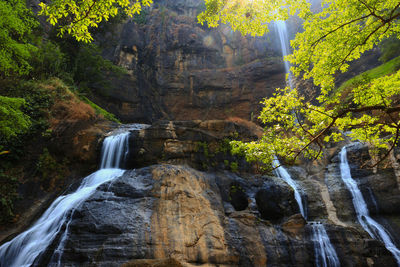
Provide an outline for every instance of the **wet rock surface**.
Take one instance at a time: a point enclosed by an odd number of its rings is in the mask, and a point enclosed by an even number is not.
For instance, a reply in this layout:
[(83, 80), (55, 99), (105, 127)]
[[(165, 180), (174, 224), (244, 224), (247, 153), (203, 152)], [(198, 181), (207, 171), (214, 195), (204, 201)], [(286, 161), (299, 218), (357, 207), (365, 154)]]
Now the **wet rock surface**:
[[(255, 198), (259, 189), (273, 186), (282, 187), (282, 182), (273, 177), (252, 176), (242, 177), (227, 171), (219, 172), (200, 172), (189, 167), (169, 165), (155, 165), (141, 169), (129, 171), (112, 183), (105, 184), (98, 188), (97, 192), (72, 214), (73, 219), (68, 228), (68, 236), (61, 259), (62, 266), (92, 265), (101, 266), (141, 266), (168, 266), (169, 260), (176, 266), (191, 266), (204, 264), (208, 266), (314, 266), (313, 244), (310, 238), (310, 227), (300, 215), (294, 215), (291, 209), (285, 210), (283, 214), (292, 214), (282, 219), (282, 224), (263, 219), (258, 209), (258, 204)], [(351, 227), (347, 228), (327, 224), (326, 228), (343, 266), (377, 266), (383, 263), (387, 266), (396, 266), (393, 258), (380, 242), (370, 240), (364, 232)], [(242, 210), (237, 210), (232, 206), (231, 189), (228, 185), (240, 186), (248, 201), (248, 206)], [(53, 244), (42, 258), (41, 264), (48, 264), (52, 254)], [(281, 192), (291, 194), (290, 190), (282, 188)], [(293, 196), (288, 195), (290, 201), (294, 201)], [(275, 205), (280, 205), (278, 198)]]
[[(399, 219), (400, 213), (400, 193), (396, 175), (391, 165), (384, 164), (375, 170), (368, 167), (371, 163), (371, 158), (368, 151), (368, 147), (359, 143), (355, 143), (347, 146), (347, 152), (352, 178), (356, 181), (369, 210), (371, 216), (390, 231), (393, 240), (398, 247), (400, 243), (400, 223)], [(336, 156), (332, 159), (332, 163), (327, 167), (326, 182), (332, 199), (337, 211), (339, 217), (350, 224), (355, 222), (354, 227), (360, 227), (357, 223), (356, 214), (352, 202), (352, 197), (340, 177), (339, 157)]]

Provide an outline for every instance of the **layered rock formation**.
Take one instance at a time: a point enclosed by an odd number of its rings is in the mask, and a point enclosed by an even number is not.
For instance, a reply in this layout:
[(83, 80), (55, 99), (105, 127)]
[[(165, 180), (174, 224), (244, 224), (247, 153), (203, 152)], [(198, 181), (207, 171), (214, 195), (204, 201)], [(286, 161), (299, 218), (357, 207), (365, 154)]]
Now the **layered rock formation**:
[(126, 165), (127, 169), (145, 166), (152, 164), (159, 163), (186, 164), (195, 168), (203, 170), (220, 169), (234, 169), (235, 171), (244, 170), (250, 170), (250, 165), (245, 161), (243, 157), (232, 156), (229, 141), (239, 139), (245, 141), (251, 141), (256, 140), (261, 132), (261, 128), (253, 123), (241, 121), (212, 120), (210, 121), (160, 121), (154, 124), (149, 128), (132, 132), (129, 139), (130, 148)]
[[(269, 177), (249, 177), (243, 178), (228, 172), (220, 172), (206, 173), (197, 171), (188, 167), (168, 165), (156, 165), (128, 172), (110, 184), (105, 184), (72, 215), (73, 219), (69, 227), (69, 237), (66, 243), (61, 260), (63, 266), (91, 265), (102, 266), (136, 266), (140, 263), (150, 263), (156, 259), (165, 263), (157, 266), (170, 266), (171, 258), (176, 266), (314, 266), (313, 244), (310, 238), (310, 227), (295, 214), (297, 210), (289, 208), (295, 204), (292, 192), (283, 200), (293, 204), (286, 206), (278, 198), (275, 202), (287, 213), (278, 218), (270, 218), (269, 213), (265, 214), (265, 219), (274, 219), (275, 223), (260, 218), (259, 213), (268, 202), (261, 203), (257, 198), (262, 190), (268, 190), (272, 185), (281, 187), (286, 192), (291, 192), (290, 188), (277, 178)], [(395, 266), (395, 262), (388, 251), (377, 241), (370, 240), (364, 232), (351, 228), (328, 225), (328, 233), (344, 266), (377, 266), (381, 264), (388, 266)], [(242, 210), (234, 207), (233, 189), (242, 191), (248, 206)], [(52, 252), (51, 248), (42, 260), (41, 264), (45, 264)]]
[(159, 119), (189, 120), (194, 119), (222, 119), (235, 116), (250, 120), (255, 118), (260, 109), (260, 100), (272, 93), (274, 89), (285, 85), (285, 71), (280, 53), (275, 44), (277, 35), (272, 34), (262, 38), (245, 37), (233, 32), (226, 26), (210, 29), (197, 23), (196, 15), (205, 8), (203, 1), (184, 0), (186, 1), (157, 0), (151, 9), (143, 11), (141, 15), (114, 28), (113, 32), (97, 38), (105, 47), (104, 56), (128, 70), (129, 74), (115, 79), (113, 89), (98, 88), (104, 96), (95, 98), (97, 103), (116, 114), (124, 121), (149, 122)]
[[(132, 131), (130, 141), (130, 167), (147, 166), (134, 170), (129, 170), (112, 182), (101, 185), (85, 203), (72, 212), (72, 222), (63, 227), (57, 238), (36, 263), (42, 265), (53, 264), (52, 256), (66, 227), (68, 232), (61, 258), (61, 266), (199, 266), (314, 266), (316, 257), (312, 232), (312, 224), (306, 222), (299, 212), (292, 188), (278, 177), (249, 173), (239, 167), (239, 173), (233, 173), (231, 169), (218, 164), (205, 170), (200, 162), (205, 161), (204, 152), (190, 147), (190, 140), (200, 140), (205, 143), (212, 144), (238, 131), (250, 141), (257, 135), (247, 127), (226, 121), (183, 121), (177, 122), (165, 121), (139, 131)], [(381, 242), (374, 240), (357, 224), (350, 196), (338, 174), (337, 149), (333, 149), (332, 158), (319, 166), (305, 165), (287, 168), (308, 201), (308, 220), (322, 221), (342, 266), (397, 266), (394, 258)], [(399, 218), (396, 178), (390, 170), (386, 169), (375, 174), (356, 167), (369, 158), (366, 148), (357, 145), (349, 147), (349, 159), (355, 179), (367, 179), (361, 182), (362, 193), (374, 195), (375, 200), (368, 199), (370, 209), (377, 204), (381, 213), (376, 218), (395, 234), (397, 230), (395, 218)], [(216, 157), (215, 163), (223, 159)]]

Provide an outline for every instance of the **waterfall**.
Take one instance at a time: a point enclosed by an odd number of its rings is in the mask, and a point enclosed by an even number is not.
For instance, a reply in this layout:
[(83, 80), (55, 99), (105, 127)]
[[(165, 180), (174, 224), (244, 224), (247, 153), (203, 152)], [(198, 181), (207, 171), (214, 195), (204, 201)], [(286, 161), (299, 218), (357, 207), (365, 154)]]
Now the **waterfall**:
[[(316, 266), (321, 267), (339, 267), (340, 263), (335, 250), (333, 246), (330, 241), (329, 237), (324, 226), (321, 222), (309, 222), (312, 228), (312, 236), (311, 240), (314, 242), (314, 247)], [(275, 166), (279, 166), (276, 170), (277, 176), (283, 179), (286, 183), (290, 185), (294, 191), (295, 198), (298, 205), (301, 213), (307, 221), (307, 211), (303, 204), (304, 203), (301, 195), (299, 191), (297, 183), (293, 180), (288, 172), (284, 167), (280, 165), (279, 160), (275, 158), (273, 165)]]
[(128, 151), (128, 145), (129, 132), (125, 132), (119, 134), (110, 136), (105, 139), (103, 143), (102, 150), (102, 155), (101, 160), (100, 169), (111, 168), (116, 167), (114, 168), (119, 168), (124, 161), (127, 153), (120, 153), (123, 151)]
[[(290, 54), (290, 49), (289, 40), (286, 23), (285, 22), (280, 20), (275, 22), (279, 36), (281, 49), (283, 58), (288, 55)], [(288, 85), (292, 88), (293, 88), (292, 79), (290, 72), (290, 64), (288, 61), (284, 60), (284, 65), (286, 74), (288, 74)]]
[(326, 267), (330, 266), (335, 267), (340, 267), (340, 262), (337, 255), (335, 250), (331, 243), (323, 224), (319, 222), (312, 222), (311, 224), (313, 236), (312, 235), (312, 240), (314, 243), (314, 249), (316, 257), (316, 265)]
[(400, 266), (400, 250), (396, 247), (391, 238), (388, 232), (376, 221), (370, 217), (368, 208), (356, 181), (352, 178), (347, 158), (347, 152), (346, 147), (343, 147), (340, 153), (340, 167), (341, 177), (347, 188), (350, 192), (352, 196), (352, 200), (357, 217), (358, 221), (365, 231), (373, 238), (379, 240), (384, 243), (385, 247), (393, 254), (399, 266)]
[[(107, 137), (104, 141), (102, 151), (101, 169), (83, 179), (82, 183), (76, 191), (72, 193), (58, 197), (35, 223), (32, 227), (0, 247), (0, 267), (16, 267), (29, 266), (33, 265), (36, 259), (40, 256), (56, 237), (60, 231), (63, 225), (67, 226), (64, 234), (65, 236), (70, 222), (75, 209), (77, 208), (96, 191), (96, 188), (102, 184), (113, 180), (121, 176), (125, 171), (117, 167), (120, 167), (128, 149), (128, 137), (130, 128), (125, 127), (122, 132)], [(63, 247), (64, 236), (63, 236), (57, 250)], [(139, 126), (135, 125), (134, 129), (139, 129), (147, 126)]]
[[(330, 267), (337, 267), (341, 265), (336, 254), (336, 251), (331, 243), (323, 224), (318, 222), (311, 223), (313, 231), (313, 235), (312, 239), (314, 244), (314, 249), (316, 257), (316, 266)], [(307, 220), (307, 211), (303, 204), (303, 200), (296, 183), (284, 167), (280, 165), (279, 161), (275, 157), (273, 165), (275, 166), (279, 166), (276, 170), (277, 176), (281, 178), (293, 188), (296, 201), (297, 201), (302, 216)], [(290, 54), (289, 38), (287, 28), (285, 21), (275, 21), (279, 36), (282, 55), (284, 57)], [(285, 71), (288, 76), (287, 84), (290, 88), (294, 88), (290, 70), (290, 64), (288, 61), (284, 60)]]
[(283, 179), (294, 191), (295, 198), (297, 203), (299, 207), (300, 212), (305, 219), (307, 219), (306, 209), (305, 209), (303, 204), (303, 200), (296, 183), (291, 177), (290, 175), (284, 167), (280, 164), (279, 160), (275, 158), (274, 161), (273, 165), (275, 166), (279, 166), (280, 167), (276, 168), (276, 172), (277, 176)]
[[(293, 188), (296, 200), (298, 204), (300, 212), (305, 219), (307, 219), (307, 215), (303, 203), (301, 195), (299, 192), (296, 182), (292, 179), (290, 175), (284, 167), (280, 164), (279, 160), (275, 157), (273, 164), (273, 166), (280, 166), (276, 170), (277, 176), (281, 178)], [(275, 22), (278, 31), (281, 49), (283, 58), (284, 57), (290, 54), (289, 44), (289, 39), (287, 31), (287, 27), (285, 21), (280, 20)], [(290, 63), (284, 59), (285, 72), (289, 75), (288, 81), (288, 85), (292, 88), (290, 73)]]

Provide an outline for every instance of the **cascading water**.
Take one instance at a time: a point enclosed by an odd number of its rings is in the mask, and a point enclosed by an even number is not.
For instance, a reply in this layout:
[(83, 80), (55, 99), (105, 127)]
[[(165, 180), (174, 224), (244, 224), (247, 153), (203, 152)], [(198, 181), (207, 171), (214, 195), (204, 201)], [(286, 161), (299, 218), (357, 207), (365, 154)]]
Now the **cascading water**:
[[(329, 267), (339, 267), (340, 263), (335, 250), (333, 246), (330, 241), (329, 237), (326, 230), (324, 226), (321, 222), (310, 222), (312, 229), (312, 240), (314, 244), (314, 250), (316, 257), (316, 266)], [(277, 166), (276, 171), (277, 176), (283, 179), (287, 183), (291, 186), (294, 191), (295, 198), (298, 204), (301, 213), (306, 220), (307, 218), (307, 211), (304, 204), (302, 197), (299, 191), (298, 186), (284, 167), (280, 165), (279, 160), (275, 159), (274, 162), (274, 166)]]
[[(337, 267), (341, 265), (336, 254), (336, 251), (331, 243), (328, 235), (323, 224), (319, 222), (312, 222), (311, 224), (313, 231), (313, 238), (314, 247), (316, 258), (316, 265), (318, 266), (329, 267), (327, 266)], [(277, 159), (275, 159), (274, 164), (275, 166), (279, 166), (276, 170), (277, 175), (285, 181), (293, 188), (296, 200), (298, 204), (301, 213), (307, 221), (307, 209), (306, 209), (296, 183), (291, 177), (289, 173), (282, 167)], [(289, 40), (287, 28), (285, 21), (277, 21), (275, 22), (279, 36), (282, 55), (284, 57), (290, 54), (289, 44)], [(290, 71), (290, 64), (288, 61), (284, 60), (285, 71), (288, 76), (287, 84), (292, 88), (294, 88), (292, 79)]]
[(313, 233), (312, 240), (314, 243), (314, 249), (316, 257), (316, 265), (326, 267), (330, 266), (335, 267), (340, 267), (340, 262), (333, 246), (331, 243), (323, 224), (319, 222), (312, 222), (311, 224)]
[(340, 153), (340, 167), (341, 177), (346, 186), (350, 192), (352, 196), (352, 200), (357, 217), (358, 221), (365, 231), (367, 231), (372, 238), (382, 241), (387, 249), (393, 254), (399, 266), (400, 266), (400, 250), (396, 247), (391, 238), (388, 232), (376, 221), (370, 217), (368, 208), (356, 181), (352, 178), (347, 158), (347, 152), (346, 147), (343, 147)]
[(122, 151), (128, 151), (128, 145), (129, 132), (126, 132), (115, 135), (110, 136), (105, 139), (103, 143), (102, 152), (102, 156), (101, 160), (100, 169), (111, 168), (120, 168), (124, 161), (127, 153), (119, 153)]
[[(95, 192), (96, 188), (102, 184), (113, 180), (121, 176), (125, 172), (120, 167), (128, 148), (128, 142), (129, 130), (143, 128), (147, 126), (134, 125), (132, 128), (127, 128), (121, 133), (107, 137), (103, 144), (101, 164), (101, 169), (83, 179), (81, 185), (75, 192), (58, 197), (32, 227), (0, 247), (0, 267), (16, 267), (29, 266), (33, 265), (38, 256), (44, 251), (59, 233), (63, 225), (67, 225), (64, 235), (66, 234), (70, 220), (74, 211), (78, 207)], [(63, 238), (62, 238), (57, 250), (59, 251), (62, 246)]]
[[(281, 178), (285, 181), (293, 188), (296, 200), (298, 204), (301, 213), (304, 218), (307, 219), (307, 215), (303, 203), (301, 195), (299, 191), (296, 183), (291, 177), (284, 167), (282, 166), (277, 158), (275, 158), (273, 164), (275, 166), (279, 166), (276, 170), (277, 176)], [(289, 46), (289, 39), (287, 31), (287, 27), (285, 21), (275, 21), (278, 32), (281, 48), (283, 58), (288, 55), (289, 55), (290, 51)], [(285, 72), (289, 75), (288, 81), (288, 85), (292, 88), (290, 73), (290, 63), (284, 59)]]
[(300, 212), (305, 219), (307, 219), (307, 214), (303, 204), (303, 200), (296, 183), (291, 177), (289, 173), (287, 171), (280, 163), (278, 159), (274, 159), (274, 166), (278, 166), (275, 171), (276, 171), (277, 176), (283, 179), (294, 191), (295, 199), (298, 204)]
[[(287, 28), (285, 21), (277, 21), (275, 22), (279, 36), (281, 49), (283, 58), (288, 55), (290, 54), (290, 49), (288, 33)], [(290, 72), (290, 63), (284, 59), (284, 63), (285, 71), (288, 76), (288, 85), (292, 88), (293, 88), (292, 79)]]

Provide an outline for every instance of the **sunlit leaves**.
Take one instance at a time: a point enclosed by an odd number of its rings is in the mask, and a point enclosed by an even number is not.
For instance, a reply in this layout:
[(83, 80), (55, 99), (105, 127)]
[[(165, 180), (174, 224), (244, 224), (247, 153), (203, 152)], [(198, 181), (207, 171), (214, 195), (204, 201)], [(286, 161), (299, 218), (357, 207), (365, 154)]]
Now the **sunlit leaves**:
[(208, 27), (217, 27), (220, 23), (229, 24), (233, 30), (237, 30), (244, 34), (256, 35), (260, 36), (268, 32), (268, 23), (272, 21), (281, 20), (286, 20), (289, 15), (294, 15), (297, 11), (301, 17), (306, 17), (309, 13), (309, 4), (304, 0), (284, 0), (280, 1), (272, 0), (205, 0), (207, 10), (198, 15), (198, 19), (201, 24), (207, 23)]
[(321, 102), (326, 101), (330, 91), (334, 88), (335, 74), (347, 71), (349, 62), (359, 58), (363, 52), (371, 49), (385, 38), (393, 35), (397, 36), (400, 32), (400, 27), (396, 20), (400, 17), (399, 1), (355, 0), (346, 1), (328, 0), (323, 2), (323, 10), (307, 18), (304, 23), (304, 32), (298, 33), (292, 43), (294, 50), (294, 54), (288, 57), (294, 67), (292, 69), (295, 74), (300, 75), (304, 74), (304, 78), (313, 78), (315, 84), (321, 86), (322, 90), (322, 95), (318, 98)]
[(352, 140), (367, 143), (373, 148), (371, 153), (378, 153), (380, 149), (388, 149), (397, 142), (400, 125), (400, 120), (399, 116), (400, 108), (398, 101), (400, 97), (400, 71), (394, 74), (378, 78), (355, 87), (352, 92), (353, 98), (332, 106), (328, 105), (316, 106), (305, 101), (303, 97), (298, 96), (297, 89), (279, 89), (274, 96), (263, 101), (264, 107), (259, 118), (265, 125), (263, 137), (259, 141), (249, 143), (233, 142), (234, 151), (245, 152), (248, 160), (262, 163), (265, 169), (270, 169), (275, 156), (280, 156), (290, 163), (302, 156), (312, 159), (317, 159), (322, 156), (323, 148), (329, 143), (338, 142), (348, 138)]
[(135, 0), (131, 1), (127, 0), (87, 0), (83, 1), (73, 0), (54, 0), (47, 4), (43, 2), (39, 4), (41, 8), (40, 15), (48, 16), (47, 21), (53, 26), (58, 25), (59, 29), (59, 35), (62, 36), (67, 33), (74, 37), (78, 41), (89, 42), (93, 40), (93, 38), (90, 32), (90, 28), (96, 28), (103, 21), (107, 21), (111, 18), (116, 16), (121, 10), (131, 17), (136, 14), (140, 13), (143, 7), (150, 6), (154, 0)]
[(36, 48), (28, 42), (28, 38), (33, 28), (38, 24), (34, 18), (32, 12), (27, 8), (24, 0), (11, 0), (7, 1), (0, 1), (0, 76), (8, 76), (12, 74), (16, 74), (19, 75), (28, 73), (30, 66), (28, 61), (32, 53)]
[(321, 11), (313, 14), (304, 0), (285, 0), (281, 1), (265, 0), (206, 0), (207, 10), (199, 15), (199, 21), (215, 28), (220, 23), (226, 23), (243, 34), (262, 35), (268, 31), (268, 23), (275, 20), (284, 20), (295, 13), (303, 20), (304, 31), (297, 34), (291, 44), (294, 50), (287, 58), (292, 64), (292, 72), (297, 76), (310, 79), (321, 88), (321, 94), (316, 98), (321, 102), (319, 106), (313, 105), (298, 95), (296, 89), (279, 89), (273, 97), (263, 101), (264, 107), (259, 118), (265, 125), (263, 137), (259, 141), (246, 144), (239, 142), (232, 142), (236, 151), (246, 152), (249, 160), (263, 163), (269, 169), (276, 154), (292, 162), (299, 157), (319, 158), (326, 143), (342, 141), (346, 136), (353, 140), (369, 143), (375, 152), (382, 148), (386, 149), (396, 144), (399, 135), (400, 123), (399, 113), (400, 109), (400, 72), (378, 78), (364, 79), (347, 90), (334, 92), (336, 75), (347, 71), (350, 62), (360, 58), (365, 51), (369, 50), (386, 38), (400, 37), (400, 0), (323, 0)]
[(5, 141), (9, 140), (9, 139), (18, 135), (26, 131), (30, 127), (31, 123), (30, 118), (21, 111), (21, 109), (25, 104), (25, 100), (21, 98), (12, 98), (8, 97), (0, 96), (0, 130), (1, 138)]

